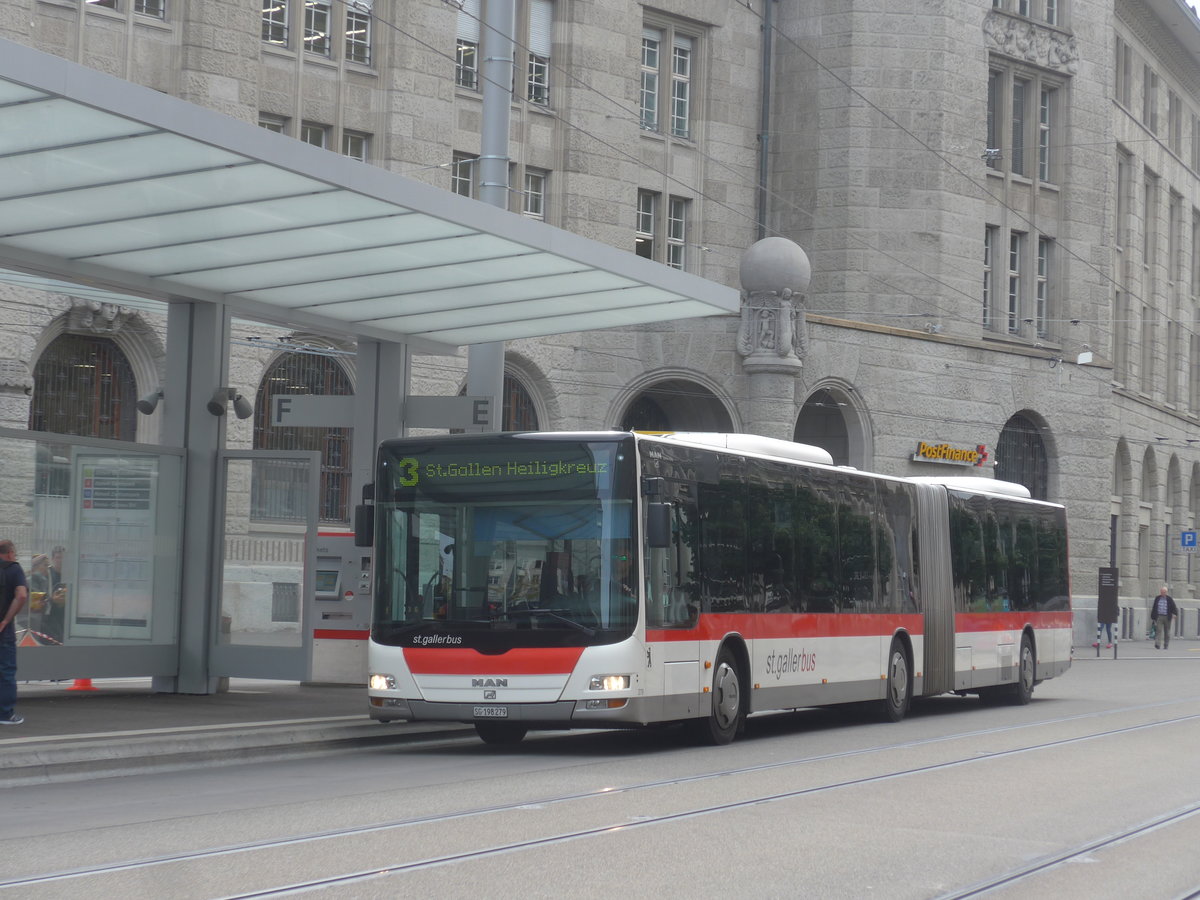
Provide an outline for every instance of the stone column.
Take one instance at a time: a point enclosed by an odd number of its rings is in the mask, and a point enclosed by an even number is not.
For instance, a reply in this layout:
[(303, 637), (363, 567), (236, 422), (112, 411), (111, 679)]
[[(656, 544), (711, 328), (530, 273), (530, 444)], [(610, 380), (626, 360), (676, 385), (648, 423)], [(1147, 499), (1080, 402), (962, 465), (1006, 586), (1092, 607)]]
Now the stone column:
[(32, 375), (25, 361), (12, 358), (0, 358), (0, 427), (28, 429), (30, 401), (33, 385)]
[(797, 412), (794, 387), (808, 346), (802, 294), (807, 289), (811, 275), (810, 263), (804, 251), (791, 240), (772, 236), (755, 243), (743, 253), (740, 268), (742, 291), (741, 323), (737, 338), (737, 350), (743, 358), (742, 365), (749, 378), (749, 407), (746, 417), (746, 426), (749, 433), (793, 441)]

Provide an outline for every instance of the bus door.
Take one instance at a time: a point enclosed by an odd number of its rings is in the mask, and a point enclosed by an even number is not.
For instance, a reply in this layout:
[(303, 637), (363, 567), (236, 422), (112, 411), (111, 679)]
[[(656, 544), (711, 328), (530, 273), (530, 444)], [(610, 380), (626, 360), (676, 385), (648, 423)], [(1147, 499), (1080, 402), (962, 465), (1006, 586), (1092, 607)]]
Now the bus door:
[(697, 626), (699, 617), (699, 585), (696, 573), (696, 544), (698, 533), (695, 500), (688, 490), (689, 485), (675, 485), (670, 492), (670, 534), (667, 546), (653, 547), (647, 542), (643, 563), (645, 567), (644, 587), (646, 620), (648, 695), (660, 695), (663, 699), (663, 719), (692, 717), (699, 714), (700, 686), (704, 676), (701, 667)]

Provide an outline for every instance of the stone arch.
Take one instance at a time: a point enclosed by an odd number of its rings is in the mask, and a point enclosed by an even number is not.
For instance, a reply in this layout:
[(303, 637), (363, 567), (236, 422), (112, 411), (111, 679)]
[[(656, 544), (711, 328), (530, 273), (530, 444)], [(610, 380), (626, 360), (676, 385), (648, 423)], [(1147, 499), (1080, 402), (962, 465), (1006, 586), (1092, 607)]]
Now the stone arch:
[(1110, 515), (1118, 515), (1118, 520), (1110, 538), (1110, 558), (1124, 571), (1136, 571), (1135, 560), (1126, 555), (1136, 550), (1138, 534), (1138, 503), (1130, 449), (1125, 439), (1121, 438), (1118, 442), (1113, 457), (1112, 477), (1110, 501)]
[(858, 393), (849, 385), (833, 378), (818, 384), (804, 402), (797, 417), (793, 433), (793, 441), (821, 447), (830, 452), (836, 465), (847, 465), (862, 469), (870, 469), (873, 456), (871, 432), (867, 425), (867, 418)]
[[(549, 402), (547, 398), (552, 394), (551, 385), (538, 365), (522, 354), (509, 352), (505, 354), (504, 367), (505, 383), (502, 415), (507, 424), (511, 419), (516, 426), (514, 407), (517, 396), (522, 395), (521, 402), (527, 405), (532, 414), (533, 420), (530, 426), (520, 426), (521, 430), (552, 430), (552, 424), (558, 418), (550, 413), (551, 406), (557, 407), (556, 403)], [(506, 423), (504, 430), (510, 430)]]
[(1053, 496), (1051, 481), (1052, 469), (1051, 463), (1056, 457), (1052, 435), (1043, 417), (1030, 409), (1023, 409), (1010, 416), (1000, 433), (995, 452), (996, 467), (995, 478), (1024, 485), (1035, 499), (1048, 499)]
[(1153, 447), (1148, 446), (1143, 454), (1139, 498), (1142, 503), (1153, 505), (1159, 501), (1160, 493), (1158, 466)]
[(1193, 463), (1191, 472), (1190, 485), (1189, 510), (1193, 526), (1200, 523), (1200, 462)]
[[(69, 308), (50, 322), (42, 331), (34, 344), (30, 369), (34, 377), (33, 394), (37, 394), (36, 367), (57, 339), (67, 335), (111, 341), (129, 367), (133, 381), (133, 400), (129, 402), (130, 412), (137, 398), (161, 387), (165, 376), (165, 349), (159, 332), (141, 311), (68, 295)], [(139, 417), (133, 412), (134, 417), (133, 434), (127, 439), (145, 443), (157, 439), (157, 428), (143, 426), (155, 417)], [(32, 422), (34, 408), (31, 403), (30, 418)]]
[(624, 390), (614, 401), (610, 421), (623, 429), (697, 431), (732, 433), (740, 431), (740, 424), (722, 389), (711, 378), (686, 370), (670, 370), (647, 374)]

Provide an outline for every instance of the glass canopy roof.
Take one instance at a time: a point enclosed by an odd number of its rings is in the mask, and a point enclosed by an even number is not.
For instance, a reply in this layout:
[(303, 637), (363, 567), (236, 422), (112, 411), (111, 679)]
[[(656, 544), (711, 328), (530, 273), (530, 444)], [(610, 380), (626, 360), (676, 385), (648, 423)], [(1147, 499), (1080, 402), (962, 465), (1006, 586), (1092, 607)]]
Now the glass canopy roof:
[(234, 313), (292, 326), (408, 343), (431, 350), (483, 342), (737, 312), (737, 291), (491, 206), (364, 164), (14, 43), (0, 40), (0, 268), (42, 277), (50, 290), (69, 283), (88, 287), (87, 296), (125, 303), (129, 296), (226, 302)]

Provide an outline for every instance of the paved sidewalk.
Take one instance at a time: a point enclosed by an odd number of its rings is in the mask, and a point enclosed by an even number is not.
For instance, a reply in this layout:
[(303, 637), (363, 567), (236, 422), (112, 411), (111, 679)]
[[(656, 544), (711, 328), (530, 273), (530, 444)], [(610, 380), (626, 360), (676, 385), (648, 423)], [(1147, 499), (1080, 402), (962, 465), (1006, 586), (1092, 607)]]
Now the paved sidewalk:
[(366, 689), (361, 686), (303, 685), (291, 682), (232, 679), (229, 691), (205, 696), (153, 693), (148, 679), (93, 680), (93, 691), (70, 690), (76, 683), (19, 683), (17, 712), (26, 719), (24, 725), (0, 728), (0, 787), (76, 780), (224, 764), (233, 761), (261, 761), (366, 746), (411, 742), (469, 730), (471, 726), (441, 723), (381, 724), (368, 718)]

